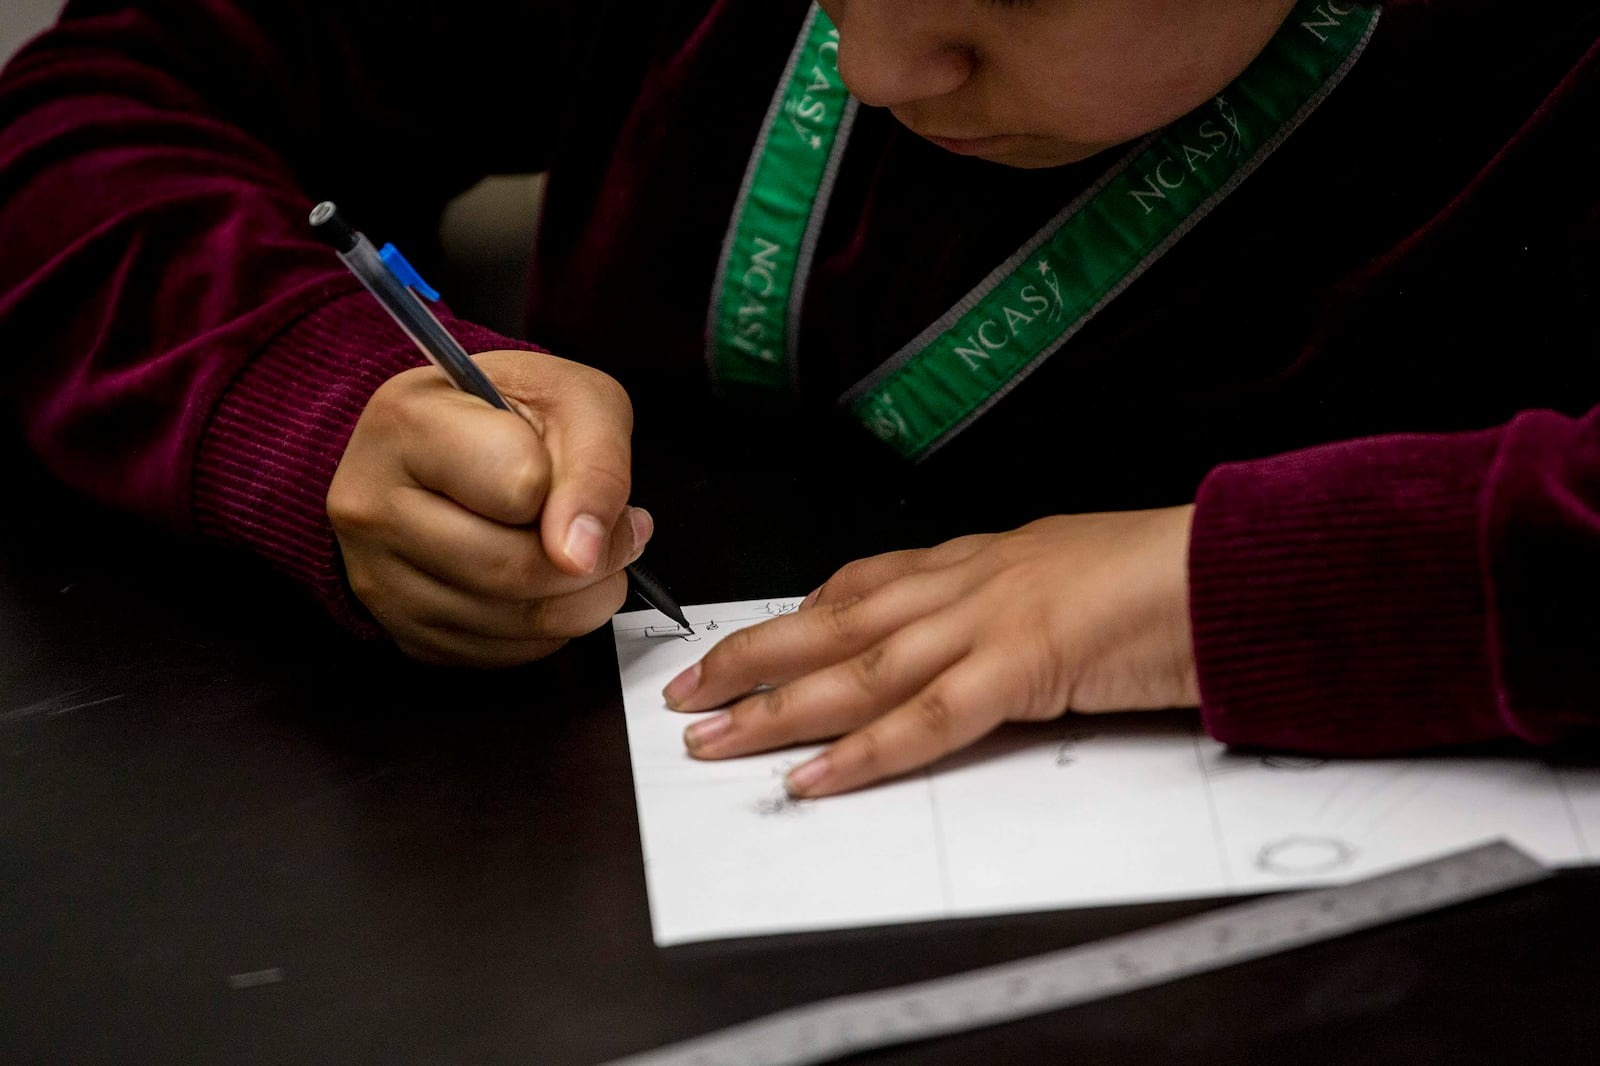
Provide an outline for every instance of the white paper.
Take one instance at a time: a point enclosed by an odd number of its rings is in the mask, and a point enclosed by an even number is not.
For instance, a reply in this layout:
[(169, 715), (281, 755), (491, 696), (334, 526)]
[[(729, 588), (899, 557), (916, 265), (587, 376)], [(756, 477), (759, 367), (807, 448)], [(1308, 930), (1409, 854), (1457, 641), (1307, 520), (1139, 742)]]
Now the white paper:
[(1010, 727), (924, 772), (853, 794), (800, 803), (786, 800), (781, 775), (821, 745), (720, 762), (697, 762), (685, 752), (681, 731), (698, 717), (668, 711), (659, 695), (666, 684), (729, 633), (796, 609), (797, 598), (686, 607), (697, 634), (691, 640), (654, 610), (619, 615), (614, 622), (655, 941), (662, 946), (717, 938), (1282, 889), (1356, 879), (1502, 837), (1551, 865), (1600, 860), (1600, 769), (1552, 766), (1533, 758), (1448, 758), (1337, 761), (1234, 753), (1203, 735), (1191, 715), (1070, 716), (1054, 724)]

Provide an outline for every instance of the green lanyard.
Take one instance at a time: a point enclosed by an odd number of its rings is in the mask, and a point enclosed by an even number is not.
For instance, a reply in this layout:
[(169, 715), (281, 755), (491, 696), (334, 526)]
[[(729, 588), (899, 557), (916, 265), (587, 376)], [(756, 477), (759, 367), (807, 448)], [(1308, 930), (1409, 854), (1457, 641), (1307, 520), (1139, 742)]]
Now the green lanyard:
[[(1048, 358), (1221, 202), (1321, 104), (1356, 62), (1378, 23), (1378, 11), (1347, 2), (1302, 0), (1265, 50), (1237, 80), (1212, 101), (1143, 141), (957, 304), (840, 398), (856, 420), (906, 458), (919, 461), (960, 432)], [(708, 361), (716, 381), (782, 389), (795, 384), (800, 304), (856, 108), (837, 73), (838, 31), (813, 5), (774, 96), (735, 206), (713, 290), (708, 326)]]

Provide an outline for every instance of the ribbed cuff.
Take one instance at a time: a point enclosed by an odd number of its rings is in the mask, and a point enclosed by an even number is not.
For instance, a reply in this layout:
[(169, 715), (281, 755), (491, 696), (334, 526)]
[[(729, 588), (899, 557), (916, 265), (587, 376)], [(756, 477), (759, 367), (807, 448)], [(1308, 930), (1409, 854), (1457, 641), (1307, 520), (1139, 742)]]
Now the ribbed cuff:
[(1445, 436), (1385, 437), (1336, 445), (1216, 469), (1199, 491), (1190, 547), (1191, 612), (1205, 727), (1223, 742), (1339, 754), (1380, 754), (1504, 738), (1516, 732), (1503, 715), (1492, 663), (1479, 504), (1499, 437), (1497, 432)]
[[(382, 634), (347, 588), (325, 502), (332, 477), (355, 425), (371, 395), (387, 378), (424, 362), (419, 352), (367, 293), (361, 290), (332, 300), (301, 319), (273, 340), (230, 386), (201, 439), (192, 494), (196, 525), (202, 534), (243, 545), (309, 589), (336, 620), (360, 636), (375, 637)], [(480, 327), (440, 317), (469, 352), (533, 348)]]

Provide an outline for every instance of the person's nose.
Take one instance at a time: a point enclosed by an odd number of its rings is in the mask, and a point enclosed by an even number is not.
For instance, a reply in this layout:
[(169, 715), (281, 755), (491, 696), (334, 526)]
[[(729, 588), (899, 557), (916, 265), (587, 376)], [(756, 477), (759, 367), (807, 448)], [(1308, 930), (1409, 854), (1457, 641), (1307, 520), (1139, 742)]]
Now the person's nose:
[(851, 0), (844, 8), (836, 26), (840, 32), (839, 71), (846, 86), (855, 97), (868, 106), (895, 107), (944, 96), (960, 88), (973, 73), (973, 53), (945, 21), (929, 15), (924, 0)]

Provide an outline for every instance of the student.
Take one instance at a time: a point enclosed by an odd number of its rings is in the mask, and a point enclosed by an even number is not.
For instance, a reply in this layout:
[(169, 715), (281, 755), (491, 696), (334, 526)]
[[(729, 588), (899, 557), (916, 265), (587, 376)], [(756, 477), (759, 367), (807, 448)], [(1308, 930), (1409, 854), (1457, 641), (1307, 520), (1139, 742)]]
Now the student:
[[(800, 614), (726, 643), (668, 691), (680, 710), (714, 707), (762, 682), (782, 684), (692, 728), (690, 747), (704, 758), (850, 732), (790, 780), (800, 794), (835, 792), (922, 764), (1012, 717), (1200, 703), (1207, 729), (1223, 740), (1341, 752), (1388, 751), (1511, 737), (1544, 744), (1594, 727), (1600, 547), (1600, 415), (1574, 420), (1600, 397), (1596, 312), (1600, 4), (1392, 3), (1383, 6), (1265, 0), (837, 0), (823, 4), (838, 37), (800, 0), (609, 2), (105, 0), (77, 4), (0, 79), (0, 331), (27, 440), (65, 481), (99, 500), (253, 550), (288, 572), (355, 628), (375, 622), (419, 658), (482, 664), (524, 662), (601, 623), (623, 599), (621, 568), (651, 536), (650, 516), (629, 507), (629, 389), (646, 418), (661, 396), (716, 384), (735, 408), (791, 393), (813, 414), (842, 404), (847, 433), (814, 416), (804, 443), (863, 469), (838, 476), (919, 501), (922, 534), (1030, 525), (850, 566)], [(307, 231), (304, 214), (323, 195), (361, 199), (360, 223), (413, 248), (448, 197), (488, 172), (550, 171), (528, 336), (607, 375), (444, 315), (527, 421), (452, 393)], [(945, 314), (992, 276), (999, 287), (969, 314)]]

